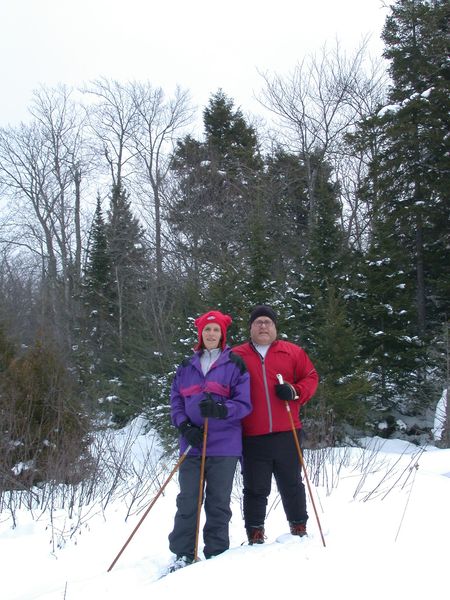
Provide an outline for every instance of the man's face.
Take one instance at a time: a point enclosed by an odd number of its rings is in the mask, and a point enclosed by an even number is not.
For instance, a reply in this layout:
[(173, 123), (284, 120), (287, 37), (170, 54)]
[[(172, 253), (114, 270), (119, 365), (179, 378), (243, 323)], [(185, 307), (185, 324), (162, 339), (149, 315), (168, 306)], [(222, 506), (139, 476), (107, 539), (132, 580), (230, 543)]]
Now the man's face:
[(274, 322), (270, 318), (263, 316), (265, 317), (259, 317), (252, 322), (250, 329), (250, 335), (251, 339), (254, 344), (265, 345), (269, 345), (276, 339), (277, 333), (276, 327)]

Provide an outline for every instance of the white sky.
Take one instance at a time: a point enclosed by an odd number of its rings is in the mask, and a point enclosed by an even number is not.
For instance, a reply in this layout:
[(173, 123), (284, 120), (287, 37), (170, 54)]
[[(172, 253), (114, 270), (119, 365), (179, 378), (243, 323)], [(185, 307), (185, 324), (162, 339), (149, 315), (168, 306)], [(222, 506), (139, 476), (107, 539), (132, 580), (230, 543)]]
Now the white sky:
[(306, 55), (338, 40), (349, 51), (357, 47), (364, 36), (371, 35), (371, 52), (380, 56), (382, 48), (380, 34), (387, 12), (383, 0), (230, 0), (223, 2), (217, 0), (0, 0), (0, 126), (15, 125), (22, 119), (26, 119), (32, 93), (39, 85), (53, 86), (60, 83), (77, 86), (98, 77), (105, 77), (121, 81), (147, 80), (171, 94), (177, 84), (191, 91), (194, 103), (203, 109), (212, 94), (220, 87), (246, 112), (255, 108), (254, 96), (263, 85), (258, 71), (287, 73)]
[[(448, 588), (448, 542), (450, 530), (450, 449), (440, 450), (432, 446), (422, 448), (399, 440), (365, 439), (366, 449), (342, 448), (322, 455), (320, 482), (311, 479), (312, 492), (318, 515), (316, 520), (308, 491), (308, 539), (285, 535), (289, 527), (274, 483), (266, 523), (267, 542), (260, 546), (241, 545), (246, 537), (241, 514), (242, 488), (237, 484), (233, 496), (229, 551), (208, 561), (203, 558), (203, 536), (198, 537), (200, 562), (158, 580), (174, 557), (169, 551), (167, 537), (172, 528), (178, 483), (176, 474), (169, 482), (111, 571), (106, 572), (142, 518), (173, 466), (169, 463), (163, 473), (161, 460), (156, 472), (143, 469), (146, 462), (154, 465), (160, 454), (151, 434), (143, 435), (139, 419), (129, 427), (115, 433), (115, 458), (106, 455), (113, 447), (109, 442), (102, 450), (109, 465), (122, 462), (130, 480), (123, 482), (107, 502), (109, 486), (106, 482), (93, 502), (80, 508), (75, 495), (73, 513), (69, 516), (69, 495), (66, 491), (67, 510), (56, 508), (50, 513), (52, 502), (48, 497), (47, 508), (36, 506), (33, 513), (17, 507), (15, 526), (6, 508), (0, 515), (1, 600), (173, 600), (211, 598), (218, 600), (256, 598), (260, 600), (323, 599), (375, 600), (412, 598), (443, 599)], [(318, 522), (321, 526), (326, 546), (322, 543)], [(60, 548), (52, 545), (52, 533)], [(305, 453), (305, 461), (313, 459)]]

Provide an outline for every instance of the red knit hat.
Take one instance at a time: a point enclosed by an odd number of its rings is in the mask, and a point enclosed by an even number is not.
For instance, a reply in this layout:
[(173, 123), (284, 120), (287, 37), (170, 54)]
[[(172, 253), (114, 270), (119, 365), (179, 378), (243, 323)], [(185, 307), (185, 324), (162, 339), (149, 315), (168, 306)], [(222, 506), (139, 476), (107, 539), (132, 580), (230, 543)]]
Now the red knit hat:
[(198, 342), (194, 349), (199, 350), (202, 346), (202, 333), (205, 326), (210, 323), (216, 323), (220, 326), (222, 335), (221, 340), (221, 346), (223, 351), (226, 343), (226, 333), (228, 326), (232, 323), (232, 318), (228, 315), (223, 314), (219, 311), (210, 311), (198, 317), (194, 322), (194, 323), (198, 330)]

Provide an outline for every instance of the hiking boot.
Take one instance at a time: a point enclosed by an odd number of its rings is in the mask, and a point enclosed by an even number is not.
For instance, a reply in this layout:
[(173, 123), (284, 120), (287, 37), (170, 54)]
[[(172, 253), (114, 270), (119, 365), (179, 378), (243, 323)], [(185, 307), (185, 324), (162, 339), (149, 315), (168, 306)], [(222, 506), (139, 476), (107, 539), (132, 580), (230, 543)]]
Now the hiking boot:
[(290, 530), (291, 535), (294, 535), (302, 537), (307, 535), (306, 527), (306, 523), (302, 522), (289, 522)]
[(258, 526), (256, 527), (250, 527), (246, 529), (249, 545), (258, 544), (263, 544), (265, 540), (265, 534), (264, 536), (265, 531), (263, 526)]
[(178, 555), (175, 561), (170, 565), (168, 569), (168, 573), (172, 573), (193, 563), (195, 559), (191, 556), (185, 555)]

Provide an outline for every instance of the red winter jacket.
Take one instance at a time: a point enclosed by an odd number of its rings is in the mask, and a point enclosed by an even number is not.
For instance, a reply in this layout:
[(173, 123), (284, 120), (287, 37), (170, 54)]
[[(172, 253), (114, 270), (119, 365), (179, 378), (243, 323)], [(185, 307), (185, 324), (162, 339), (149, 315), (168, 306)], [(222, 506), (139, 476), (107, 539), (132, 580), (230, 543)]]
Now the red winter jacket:
[(291, 423), (285, 402), (277, 397), (275, 393), (275, 386), (278, 382), (276, 375), (281, 374), (285, 382), (293, 385), (299, 397), (296, 401), (289, 401), (296, 430), (302, 427), (299, 415), (299, 408), (311, 398), (317, 389), (319, 378), (314, 366), (307, 354), (302, 348), (290, 342), (276, 339), (270, 346), (264, 360), (252, 343), (248, 342), (233, 348), (233, 352), (240, 355), (244, 361), (250, 376), (250, 390), (253, 409), (251, 413), (244, 418), (242, 422), (244, 436), (253, 436), (282, 431), (291, 430)]

